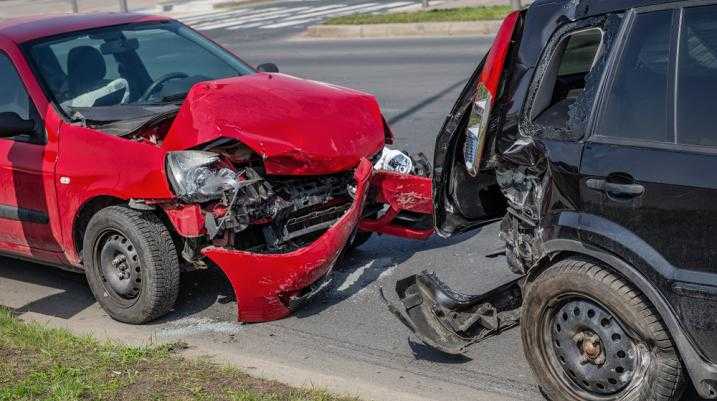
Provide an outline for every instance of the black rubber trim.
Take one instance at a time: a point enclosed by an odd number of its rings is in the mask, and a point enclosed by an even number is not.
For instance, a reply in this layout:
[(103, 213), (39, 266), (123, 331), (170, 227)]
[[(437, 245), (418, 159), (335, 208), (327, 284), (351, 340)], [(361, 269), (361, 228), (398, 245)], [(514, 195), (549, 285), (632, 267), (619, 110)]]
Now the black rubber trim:
[(30, 209), (20, 208), (13, 206), (0, 204), (0, 218), (4, 219), (27, 222), (42, 224), (49, 224), (49, 217), (47, 213), (40, 211)]
[[(592, 257), (607, 264), (638, 288), (650, 301), (658, 311), (669, 331), (699, 395), (706, 399), (717, 399), (717, 365), (710, 363), (703, 358), (690, 340), (682, 327), (678, 318), (670, 306), (658, 290), (637, 270), (618, 257), (601, 249), (592, 246), (588, 246), (578, 241), (562, 239), (555, 239), (544, 243), (545, 254), (550, 255), (559, 252), (572, 252)], [(535, 278), (531, 273), (527, 279), (531, 281)]]

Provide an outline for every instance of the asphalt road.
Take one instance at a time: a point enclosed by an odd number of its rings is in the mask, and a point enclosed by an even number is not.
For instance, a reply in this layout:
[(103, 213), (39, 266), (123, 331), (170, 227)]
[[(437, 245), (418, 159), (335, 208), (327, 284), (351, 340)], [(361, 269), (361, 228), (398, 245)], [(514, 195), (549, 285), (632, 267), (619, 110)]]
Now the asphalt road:
[[(0, 259), (0, 303), (15, 308), (19, 313), (54, 324), (128, 341), (159, 340), (182, 340), (190, 344), (196, 354), (209, 353), (225, 361), (232, 361), (259, 375), (282, 378), (292, 383), (315, 385), (379, 400), (542, 400), (523, 356), (517, 328), (473, 347), (465, 358), (450, 358), (427, 349), (410, 336), (405, 328), (388, 313), (378, 295), (379, 286), (391, 293), (396, 280), (425, 269), (437, 271), (446, 282), (465, 292), (480, 292), (512, 279), (502, 257), (492, 259), (484, 256), (500, 246), (494, 225), (480, 231), (450, 239), (432, 238), (425, 243), (377, 236), (342, 261), (329, 290), (293, 317), (278, 322), (250, 325), (233, 324), (236, 305), (223, 275), (215, 271), (184, 274), (183, 289), (176, 311), (162, 321), (146, 326), (127, 326), (109, 320), (94, 303), (82, 276), (8, 259)], [(282, 72), (368, 91), (377, 96), (397, 138), (399, 147), (413, 152), (422, 151), (432, 158), (434, 138), (465, 80), (489, 46), (489, 38), (468, 38), (332, 41), (236, 41), (221, 34), (216, 38), (253, 64), (270, 61), (278, 64)]]

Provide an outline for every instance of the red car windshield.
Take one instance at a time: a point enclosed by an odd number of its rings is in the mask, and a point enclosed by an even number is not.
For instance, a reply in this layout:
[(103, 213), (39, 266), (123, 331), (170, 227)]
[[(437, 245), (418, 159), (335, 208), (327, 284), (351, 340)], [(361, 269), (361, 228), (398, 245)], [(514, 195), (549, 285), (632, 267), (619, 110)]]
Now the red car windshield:
[[(115, 114), (112, 120), (123, 120), (123, 109), (132, 114), (139, 108), (151, 108), (155, 106), (165, 106), (183, 100), (190, 88), (198, 82), (251, 74), (256, 71), (233, 55), (180, 23), (174, 22), (159, 23), (124, 25), (74, 33), (38, 40), (24, 46), (24, 50), (34, 66), (50, 98), (70, 116), (79, 113), (95, 114), (102, 109), (102, 115)], [(134, 118), (129, 115), (124, 118)]]

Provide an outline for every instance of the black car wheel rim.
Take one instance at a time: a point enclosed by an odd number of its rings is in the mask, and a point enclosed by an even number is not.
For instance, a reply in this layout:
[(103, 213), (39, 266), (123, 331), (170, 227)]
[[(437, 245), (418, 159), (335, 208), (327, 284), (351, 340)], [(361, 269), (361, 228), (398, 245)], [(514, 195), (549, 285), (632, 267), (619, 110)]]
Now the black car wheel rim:
[(632, 381), (639, 363), (639, 352), (634, 341), (617, 318), (605, 308), (590, 299), (569, 299), (557, 307), (550, 318), (550, 336), (554, 357), (548, 358), (551, 364), (558, 364), (552, 368), (558, 372), (562, 371), (571, 383), (584, 391), (600, 396), (605, 396), (623, 391)]
[(108, 230), (101, 235), (95, 250), (95, 264), (98, 268), (105, 292), (116, 302), (125, 307), (129, 307), (135, 304), (140, 295), (142, 286), (142, 268), (136, 248), (128, 238), (120, 232), (115, 230)]

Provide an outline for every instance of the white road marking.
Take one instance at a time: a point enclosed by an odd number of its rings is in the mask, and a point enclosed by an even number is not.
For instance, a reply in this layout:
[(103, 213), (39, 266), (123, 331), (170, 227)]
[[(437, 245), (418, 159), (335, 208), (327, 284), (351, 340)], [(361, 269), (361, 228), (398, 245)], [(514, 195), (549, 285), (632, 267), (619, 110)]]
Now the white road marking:
[(206, 25), (195, 28), (201, 30), (217, 29), (217, 27), (225, 28), (229, 30), (237, 29), (241, 28), (245, 25), (254, 25), (254, 23), (259, 22), (256, 26), (260, 26), (267, 23), (271, 23), (277, 19), (289, 16), (294, 14), (293, 10), (284, 10), (278, 11), (269, 14), (263, 15), (257, 18), (254, 16), (246, 17), (242, 17), (235, 20), (216, 25)]
[(281, 7), (281, 9), (242, 17), (235, 19), (225, 20), (221, 22), (208, 23), (197, 25), (195, 29), (206, 30), (224, 28), (239, 24), (246, 22), (252, 22), (254, 21), (271, 19), (293, 14), (290, 10)]
[(366, 270), (370, 268), (370, 267), (377, 261), (373, 260), (368, 263), (358, 268), (349, 274), (343, 282), (340, 287), (336, 288), (338, 292), (342, 292), (348, 290), (352, 286), (359, 280)]
[[(271, 23), (275, 20), (294, 14), (297, 9), (289, 9), (278, 14), (272, 15), (259, 18), (242, 18), (236, 21), (240, 25), (234, 25), (227, 27), (228, 30), (245, 29), (245, 28), (262, 26), (268, 23)], [(301, 7), (304, 8), (309, 8), (307, 7)]]
[(207, 12), (179, 17), (180, 21), (198, 30), (208, 30), (221, 29), (234, 30), (254, 28), (265, 29), (275, 29), (316, 23), (327, 17), (347, 15), (357, 13), (365, 13), (388, 9), (405, 7), (407, 5), (418, 4), (414, 1), (401, 1), (386, 3), (367, 2), (358, 4), (348, 4), (343, 3), (323, 6), (310, 6), (305, 4), (310, 0), (296, 1), (305, 5), (295, 7), (288, 5), (284, 7), (246, 8), (235, 10)]
[(180, 20), (186, 23), (191, 24), (196, 24), (205, 22), (209, 22), (225, 20), (228, 18), (232, 18), (236, 16), (246, 16), (263, 12), (273, 10), (277, 10), (281, 7), (273, 7), (269, 9), (242, 9), (233, 11), (225, 12), (216, 12), (205, 15), (198, 17), (193, 16), (189, 17), (180, 18)]
[(216, 20), (218, 18), (228, 17), (234, 15), (238, 15), (245, 14), (255, 10), (249, 9), (240, 9), (242, 10), (224, 11), (220, 12), (216, 11), (206, 13), (198, 14), (194, 14), (189, 16), (183, 17), (179, 17), (178, 19), (188, 24), (196, 23), (206, 21)]
[(316, 12), (312, 12), (307, 14), (302, 14), (295, 16), (289, 19), (306, 18), (310, 17), (327, 16), (334, 15), (340, 13), (349, 11), (356, 12), (362, 9), (376, 5), (378, 3), (366, 3), (362, 4), (344, 7), (335, 9)]
[(336, 290), (340, 297), (346, 296), (346, 292), (356, 287), (358, 290), (348, 294), (354, 301), (370, 293), (373, 288), (372, 283), (377, 283), (393, 273), (396, 269), (398, 265), (389, 257), (383, 257), (372, 261), (358, 268), (346, 275), (342, 283)]
[(401, 5), (412, 4), (409, 2), (405, 2), (401, 3), (397, 3), (381, 4), (356, 10), (345, 11), (334, 14), (327, 15), (327, 17), (332, 17), (348, 15), (359, 13), (367, 13), (383, 9), (390, 8), (401, 7)]
[(285, 22), (266, 25), (259, 27), (262, 29), (273, 29), (292, 26), (305, 24), (314, 21), (319, 21), (319, 19), (317, 18), (310, 18), (308, 19), (304, 19)]

